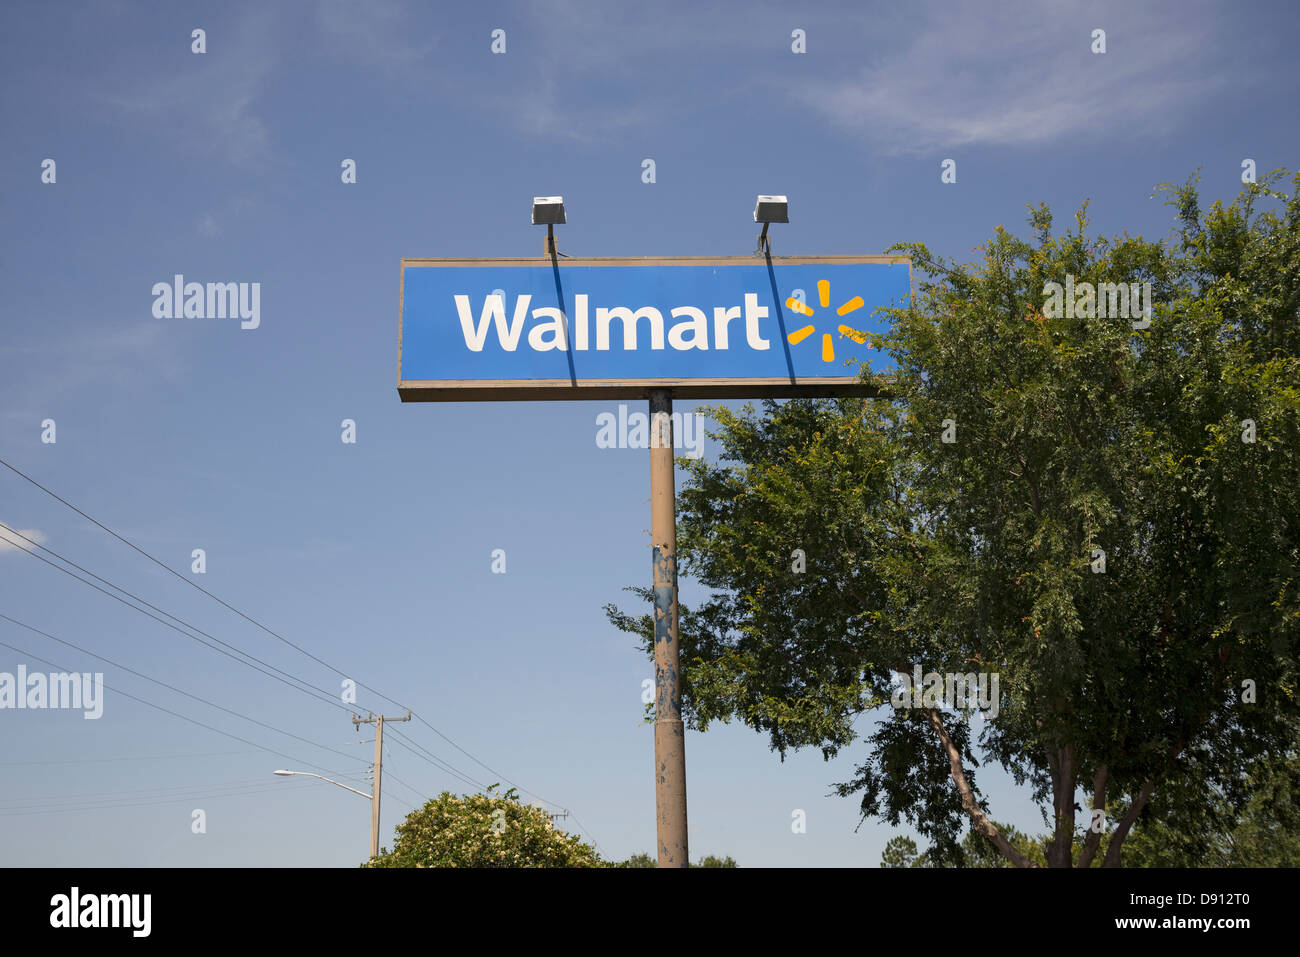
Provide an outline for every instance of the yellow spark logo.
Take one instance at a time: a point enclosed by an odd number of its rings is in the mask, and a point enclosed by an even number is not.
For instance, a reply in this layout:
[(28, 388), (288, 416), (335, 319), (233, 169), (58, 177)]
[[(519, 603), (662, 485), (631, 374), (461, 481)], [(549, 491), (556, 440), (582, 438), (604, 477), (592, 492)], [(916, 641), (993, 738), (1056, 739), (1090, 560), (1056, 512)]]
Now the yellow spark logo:
[[(814, 309), (794, 297), (789, 297), (785, 302), (785, 307), (797, 314), (809, 317), (814, 316)], [(855, 297), (841, 304), (836, 311), (838, 316), (843, 317), (863, 307), (865, 303), (861, 297)], [(787, 338), (791, 344), (797, 345), (816, 331), (816, 327), (810, 324), (789, 334)], [(832, 336), (829, 332), (822, 335), (822, 359), (826, 362), (834, 361), (834, 352)], [(819, 300), (821, 308), (829, 308), (830, 300), (829, 280), (819, 280), (818, 285)], [(837, 331), (861, 344), (866, 342), (865, 334), (840, 323)]]

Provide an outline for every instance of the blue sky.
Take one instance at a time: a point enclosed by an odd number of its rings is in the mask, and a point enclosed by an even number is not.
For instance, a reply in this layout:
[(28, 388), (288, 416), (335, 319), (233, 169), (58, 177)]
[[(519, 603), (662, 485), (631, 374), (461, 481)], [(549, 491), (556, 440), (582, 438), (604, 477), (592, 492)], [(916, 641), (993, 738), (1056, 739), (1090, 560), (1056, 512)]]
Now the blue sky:
[[(400, 258), (539, 256), (544, 233), (527, 222), (532, 195), (564, 195), (570, 223), (558, 229), (560, 251), (582, 256), (749, 255), (755, 194), (788, 194), (791, 223), (772, 228), (775, 255), (868, 254), (905, 240), (965, 261), (999, 224), (1026, 235), (1025, 203), (1049, 202), (1062, 228), (1085, 199), (1098, 232), (1167, 236), (1174, 220), (1152, 189), (1200, 170), (1206, 202), (1237, 193), (1243, 159), (1295, 169), (1296, 9), (1283, 4), (1173, 3), (896, 4), (582, 4), (539, 1), (515, 4), (5, 4), (0, 13), (0, 220), (5, 238), (0, 265), (0, 457), (251, 617), (418, 714), (490, 768), (573, 813), (609, 858), (655, 847), (651, 728), (641, 723), (641, 683), (653, 669), (600, 609), (650, 577), (647, 453), (596, 447), (596, 417), (620, 403), (400, 404), (395, 387)], [(344, 712), (219, 656), (11, 547), (0, 543), (0, 612), (340, 755), (256, 726), (0, 620), (0, 669), (103, 671), (105, 683), (293, 757), (270, 754), (109, 692), (99, 721), (68, 711), (0, 711), (0, 848), (10, 865), (356, 865), (366, 854), (369, 815), (362, 799), (314, 779), (272, 777), (276, 767), (324, 768), (363, 790), (371, 749)], [(686, 741), (692, 855), (731, 854), (743, 865), (875, 866), (892, 827), (858, 818), (855, 800), (830, 796), (830, 785), (853, 776), (855, 748), (827, 764), (816, 751), (778, 759), (754, 731), (722, 726)], [(173, 577), (4, 468), (0, 470), (0, 521), (220, 639), (337, 694), (340, 678)], [(199, 281), (261, 282), (261, 326), (154, 319), (150, 287), (179, 273)], [(382, 840), (422, 796), (471, 788), (389, 739)], [(980, 769), (995, 818), (1041, 830), (1029, 797), (994, 769)], [(481, 785), (500, 779), (420, 723), (394, 726)], [(400, 715), (398, 707), (362, 689), (358, 707)], [(190, 575), (192, 549), (206, 550), (207, 573)], [(340, 183), (343, 159), (357, 161), (357, 183)], [(356, 420), (357, 443), (340, 442), (342, 419)], [(206, 30), (207, 53), (191, 53), (192, 29)], [(957, 182), (940, 183), (942, 160), (957, 161)], [(793, 810), (807, 812), (807, 834), (790, 833)], [(506, 30), (506, 53), (490, 53), (492, 30)], [(505, 549), (507, 573), (491, 573), (492, 550)], [(191, 833), (192, 810), (206, 811), (206, 834)], [(43, 159), (56, 160), (56, 183), (41, 183)], [(790, 51), (794, 29), (806, 31), (807, 53)], [(1090, 52), (1095, 28), (1106, 30), (1106, 53)], [(57, 442), (41, 442), (43, 420), (55, 419)], [(645, 158), (655, 160), (656, 182), (641, 182)]]

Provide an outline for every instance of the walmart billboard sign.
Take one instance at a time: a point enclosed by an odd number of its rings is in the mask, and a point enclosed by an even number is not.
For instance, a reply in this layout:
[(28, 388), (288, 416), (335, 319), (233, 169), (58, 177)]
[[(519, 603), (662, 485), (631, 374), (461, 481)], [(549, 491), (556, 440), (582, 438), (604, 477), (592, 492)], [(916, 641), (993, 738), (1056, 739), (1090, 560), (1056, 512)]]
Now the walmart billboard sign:
[(643, 396), (652, 388), (667, 388), (683, 399), (807, 396), (864, 393), (857, 371), (859, 362), (869, 362), (874, 372), (886, 371), (887, 356), (867, 346), (864, 332), (882, 331), (887, 323), (877, 308), (905, 305), (911, 292), (910, 261), (905, 257), (851, 257), (668, 259), (402, 260), (398, 388), (402, 401), (629, 398)]

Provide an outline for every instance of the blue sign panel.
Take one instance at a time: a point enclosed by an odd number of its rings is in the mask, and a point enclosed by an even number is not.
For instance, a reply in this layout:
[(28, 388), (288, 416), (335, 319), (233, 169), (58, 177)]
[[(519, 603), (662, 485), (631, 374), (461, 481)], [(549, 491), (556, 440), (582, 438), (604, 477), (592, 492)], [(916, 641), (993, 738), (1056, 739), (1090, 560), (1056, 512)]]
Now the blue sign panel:
[(650, 388), (671, 388), (681, 398), (719, 398), (870, 393), (858, 377), (859, 364), (866, 361), (874, 372), (884, 372), (888, 357), (869, 347), (863, 333), (882, 331), (886, 323), (878, 308), (905, 305), (910, 293), (910, 261), (904, 257), (823, 257), (761, 260), (752, 258), (716, 259), (402, 260), (399, 385), (402, 401), (521, 399), (581, 399), (645, 395)]

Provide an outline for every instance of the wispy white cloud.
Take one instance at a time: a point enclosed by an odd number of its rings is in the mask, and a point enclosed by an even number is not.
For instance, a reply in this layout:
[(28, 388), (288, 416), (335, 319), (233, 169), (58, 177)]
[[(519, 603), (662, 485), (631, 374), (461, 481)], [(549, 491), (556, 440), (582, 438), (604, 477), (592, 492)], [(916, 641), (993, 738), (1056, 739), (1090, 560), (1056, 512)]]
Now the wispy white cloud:
[(267, 125), (256, 111), (258, 99), (275, 62), (271, 17), (265, 10), (242, 19), (225, 35), (208, 37), (208, 53), (192, 54), (192, 67), (160, 79), (156, 63), (127, 83), (95, 91), (92, 96), (107, 107), (110, 120), (169, 130), (168, 141), (240, 166), (252, 165), (266, 157), (271, 140)]
[(528, 47), (515, 46), (518, 55), (530, 56), (537, 73), (534, 83), (505, 95), (486, 95), (490, 106), (503, 112), (523, 133), (582, 141), (604, 140), (625, 130), (684, 125), (693, 109), (716, 106), (739, 94), (736, 78), (714, 75), (707, 90), (684, 91), (694, 80), (681, 75), (683, 64), (691, 63), (702, 69), (725, 48), (730, 54), (756, 53), (779, 47), (781, 32), (770, 27), (775, 6), (758, 1), (746, 5), (744, 18), (734, 12), (696, 4), (605, 4), (571, 0), (553, 0), (544, 4), (527, 4), (522, 10)]
[(368, 0), (364, 4), (351, 0), (319, 0), (316, 4), (316, 19), (329, 51), (342, 58), (391, 73), (404, 73), (424, 60), (438, 45), (438, 37), (413, 29), (407, 6), (393, 0)]
[[(174, 334), (175, 326), (167, 321), (143, 319), (109, 328), (98, 328), (71, 334), (52, 333), (46, 338), (22, 345), (0, 345), (0, 357), (14, 374), (0, 381), (0, 405), (6, 409), (6, 418), (15, 429), (31, 429), (54, 410), (64, 407), (69, 396), (82, 390), (107, 390), (116, 394), (160, 384), (173, 385), (180, 381), (184, 369), (179, 338)], [(22, 357), (11, 362), (9, 356)]]
[[(747, 4), (743, 18), (731, 11), (669, 0), (669, 4), (607, 4), (561, 0), (524, 3), (483, 24), (481, 33), (468, 37), (459, 23), (455, 34), (439, 33), (437, 17), (420, 23), (417, 12), (388, 0), (377, 5), (318, 0), (316, 20), (327, 47), (337, 56), (388, 75), (400, 74), (410, 89), (433, 91), (446, 102), (461, 104), (496, 118), (527, 137), (592, 143), (610, 139), (627, 130), (681, 127), (693, 112), (754, 92), (739, 75), (718, 76), (711, 66), (722, 49), (743, 54), (780, 49), (786, 15), (778, 5), (761, 0)], [(506, 30), (506, 53), (491, 54), (492, 29)], [(707, 85), (685, 96), (681, 89), (696, 82)], [(474, 68), (463, 70), (468, 50), (473, 50)], [(699, 79), (680, 75), (688, 62)]]
[[(1216, 27), (1216, 7), (1202, 3), (1148, 6), (1134, 4), (1057, 2), (998, 4), (912, 4), (907, 9), (908, 21), (895, 23), (891, 35), (900, 38), (851, 76), (807, 80), (792, 87), (792, 94), (805, 105), (888, 153), (917, 153), (969, 145), (1002, 146), (1042, 145), (1085, 134), (1103, 139), (1164, 132), (1176, 126), (1203, 97), (1242, 78), (1229, 70), (1205, 68), (1221, 58), (1222, 37)], [(1091, 53), (1092, 28), (1106, 29), (1107, 52)]]
[[(35, 546), (31, 543), (42, 544), (47, 540), (46, 534), (38, 529), (15, 529), (12, 524), (5, 522), (3, 524), (16, 531), (19, 535), (15, 535), (4, 528), (0, 528), (0, 554), (22, 550), (32, 551)], [(23, 541), (23, 537), (31, 541)]]
[(616, 103), (594, 104), (578, 102), (570, 97), (568, 80), (551, 65), (541, 65), (537, 79), (524, 90), (495, 93), (487, 92), (479, 94), (483, 107), (505, 116), (517, 131), (531, 137), (561, 139), (584, 143), (598, 142), (626, 129), (644, 128), (658, 121), (662, 112), (650, 103), (628, 100)]
[(60, 346), (60, 353), (83, 385), (93, 383), (123, 387), (140, 381), (142, 370), (148, 369), (152, 375), (170, 383), (178, 381), (183, 370), (173, 326), (162, 320), (141, 319), (115, 328), (90, 331), (75, 337)]

